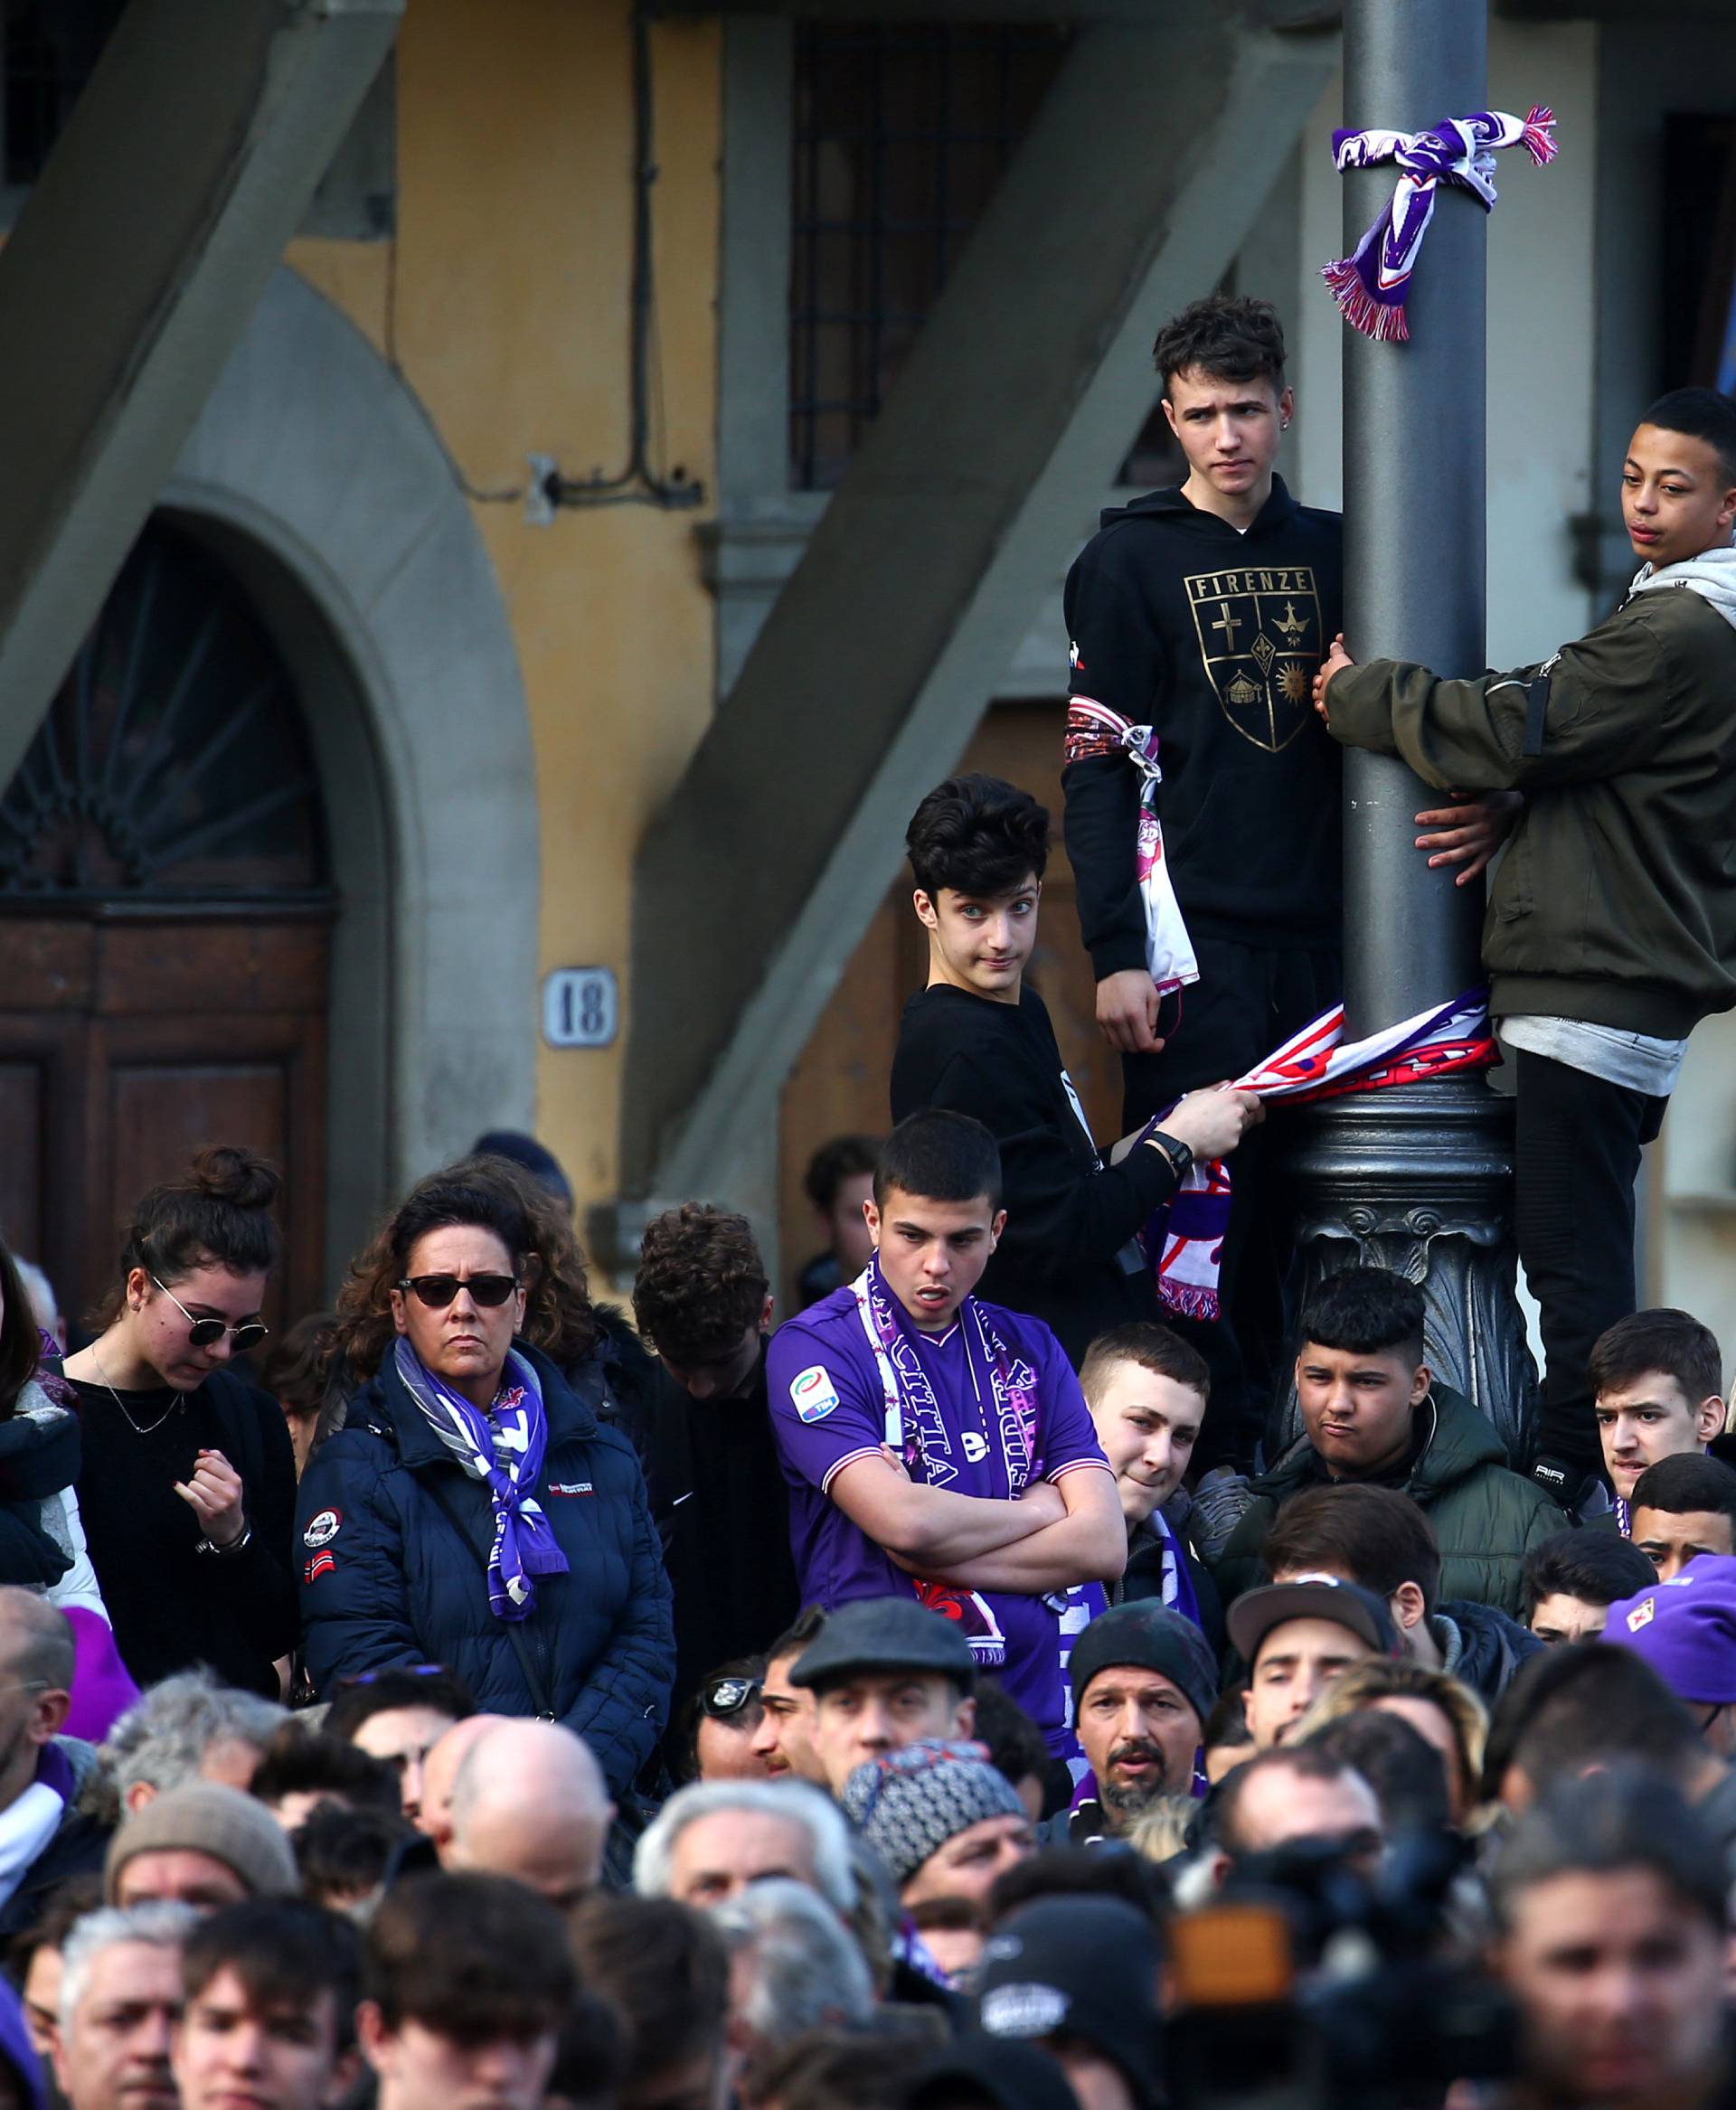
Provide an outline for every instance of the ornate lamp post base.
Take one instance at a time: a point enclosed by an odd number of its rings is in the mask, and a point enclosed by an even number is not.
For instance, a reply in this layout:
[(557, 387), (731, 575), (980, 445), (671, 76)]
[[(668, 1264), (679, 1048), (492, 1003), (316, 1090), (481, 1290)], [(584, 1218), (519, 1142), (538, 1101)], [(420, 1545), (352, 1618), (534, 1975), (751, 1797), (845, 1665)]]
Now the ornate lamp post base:
[[(1488, 1414), (1517, 1465), (1525, 1463), (1534, 1371), (1515, 1300), (1515, 1256), (1510, 1228), (1512, 1104), (1474, 1075), (1331, 1100), (1295, 1109), (1288, 1168), (1300, 1195), (1297, 1228), (1304, 1297), (1326, 1274), (1360, 1262), (1389, 1268), (1420, 1286), (1425, 1300), (1428, 1359), (1436, 1376)], [(1281, 1407), (1278, 1437), (1286, 1443), (1297, 1432), (1293, 1391)]]

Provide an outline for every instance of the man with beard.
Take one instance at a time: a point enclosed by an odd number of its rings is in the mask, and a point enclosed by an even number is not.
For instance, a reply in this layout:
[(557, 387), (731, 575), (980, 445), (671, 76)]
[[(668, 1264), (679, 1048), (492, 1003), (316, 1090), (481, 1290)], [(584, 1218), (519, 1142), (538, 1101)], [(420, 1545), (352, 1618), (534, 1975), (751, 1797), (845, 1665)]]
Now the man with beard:
[(1195, 1623), (1151, 1598), (1116, 1607), (1092, 1621), (1072, 1648), (1069, 1667), (1079, 1740), (1090, 1766), (1071, 1811), (1051, 1822), (1048, 1832), (1054, 1842), (1087, 1845), (1124, 1836), (1157, 1797), (1193, 1793), (1203, 1727), (1217, 1698), (1217, 1667), (1209, 1646)]

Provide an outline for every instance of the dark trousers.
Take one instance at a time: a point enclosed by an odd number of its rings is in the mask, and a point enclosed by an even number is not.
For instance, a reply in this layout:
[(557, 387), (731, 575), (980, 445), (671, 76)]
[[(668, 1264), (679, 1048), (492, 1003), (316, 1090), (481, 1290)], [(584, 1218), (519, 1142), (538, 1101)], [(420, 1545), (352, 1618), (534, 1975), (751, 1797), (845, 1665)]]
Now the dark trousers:
[(1540, 1306), (1545, 1364), (1536, 1430), (1535, 1450), (1582, 1474), (1601, 1472), (1602, 1461), (1587, 1371), (1591, 1348), (1606, 1328), (1635, 1310), (1635, 1189), (1642, 1145), (1656, 1137), (1668, 1099), (1623, 1088), (1543, 1056), (1515, 1050), (1515, 1229), (1527, 1282)]
[[(1197, 1472), (1225, 1462), (1249, 1465), (1265, 1427), (1287, 1348), (1288, 1290), (1295, 1270), (1288, 1195), (1280, 1173), (1284, 1121), (1281, 1105), (1244, 1139), (1228, 1162), (1232, 1185), (1231, 1215), (1220, 1262), (1220, 1320), (1211, 1323), (1182, 1319), (1166, 1321), (1204, 1355), (1212, 1374), (1212, 1401), (1194, 1455)], [(1166, 1042), (1160, 1054), (1124, 1056), (1124, 1129), (1132, 1130), (1188, 1091), (1235, 1078), (1341, 998), (1343, 957), (1337, 951), (1264, 948), (1201, 936), (1194, 940), (1201, 981), (1165, 1003), (1158, 1029)]]

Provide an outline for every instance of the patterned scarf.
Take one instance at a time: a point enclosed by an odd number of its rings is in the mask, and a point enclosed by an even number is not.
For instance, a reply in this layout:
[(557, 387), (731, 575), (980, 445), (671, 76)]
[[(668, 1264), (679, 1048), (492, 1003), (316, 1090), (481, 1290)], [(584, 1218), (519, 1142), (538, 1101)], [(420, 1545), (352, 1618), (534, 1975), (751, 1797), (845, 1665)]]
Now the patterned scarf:
[(1553, 113), (1546, 107), (1533, 107), (1524, 120), (1499, 111), (1485, 111), (1443, 122), (1418, 134), (1376, 128), (1334, 132), (1334, 163), (1340, 173), (1392, 160), (1401, 171), (1389, 207), (1370, 227), (1353, 256), (1328, 263), (1321, 271), (1347, 320), (1359, 332), (1379, 341), (1405, 341), (1409, 334), (1403, 305), (1420, 250), (1431, 218), (1439, 184), (1444, 181), (1467, 191), (1488, 212), (1497, 201), (1493, 179), (1495, 151), (1521, 144), (1539, 167), (1552, 162), (1559, 149), (1552, 135)]
[(548, 1426), (539, 1378), (528, 1360), (509, 1350), (503, 1384), (488, 1414), (478, 1410), (423, 1364), (405, 1336), (399, 1336), (395, 1349), (396, 1371), (448, 1452), (469, 1477), (488, 1488), (494, 1516), (494, 1534), (487, 1568), (488, 1604), (496, 1618), (516, 1621), (529, 1616), (536, 1604), (532, 1576), (567, 1573), (570, 1566), (532, 1492), (540, 1475), (547, 1446)]
[[(941, 1488), (958, 1478), (954, 1437), (919, 1348), (919, 1333), (881, 1274), (876, 1255), (851, 1287), (882, 1384), (884, 1412), (883, 1441), (901, 1460), (913, 1479)], [(1039, 1384), (1034, 1370), (1011, 1352), (974, 1296), (967, 1296), (958, 1314), (973, 1393), (1000, 1442), (1010, 1498), (1042, 1474), (1043, 1462), (1035, 1448), (1039, 1433)], [(992, 1608), (980, 1594), (912, 1578), (918, 1599), (961, 1625), (978, 1663), (989, 1669), (1005, 1665), (1006, 1641)]]
[[(1487, 991), (1480, 988), (1355, 1042), (1344, 1045), (1343, 1004), (1323, 1014), (1229, 1087), (1269, 1098), (1322, 1099), (1430, 1079), (1447, 1074), (1490, 1066), (1497, 1057), (1487, 1018)], [(1221, 1160), (1193, 1165), (1176, 1194), (1150, 1218), (1144, 1237), (1162, 1306), (1174, 1314), (1209, 1320), (1219, 1316), (1219, 1265), (1231, 1201), (1231, 1178)], [(1161, 1129), (1169, 1108), (1148, 1126)]]
[(1065, 750), (1067, 761), (1120, 749), (1127, 754), (1141, 779), (1137, 841), (1137, 875), (1146, 920), (1147, 968), (1160, 994), (1168, 994), (1200, 980), (1199, 969), (1166, 862), (1157, 808), (1157, 791), (1162, 782), (1157, 736), (1151, 725), (1137, 726), (1092, 698), (1075, 695), (1070, 699)]

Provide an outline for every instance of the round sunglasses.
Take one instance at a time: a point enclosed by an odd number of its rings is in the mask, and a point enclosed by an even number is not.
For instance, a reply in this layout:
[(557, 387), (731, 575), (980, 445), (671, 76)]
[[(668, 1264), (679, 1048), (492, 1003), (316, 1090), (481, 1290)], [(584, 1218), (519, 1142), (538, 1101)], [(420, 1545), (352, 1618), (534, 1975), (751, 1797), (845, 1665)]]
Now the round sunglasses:
[(234, 1352), (244, 1352), (267, 1336), (269, 1328), (256, 1318), (233, 1326), (216, 1317), (194, 1317), (167, 1286), (153, 1275), (150, 1279), (189, 1321), (189, 1341), (192, 1345), (202, 1348), (212, 1345), (226, 1334), (231, 1337)]
[(449, 1274), (436, 1274), (404, 1278), (395, 1285), (400, 1293), (414, 1294), (424, 1305), (435, 1310), (450, 1306), (461, 1288), (467, 1291), (476, 1306), (494, 1309), (505, 1305), (521, 1285), (515, 1276), (495, 1273), (482, 1273), (462, 1278)]

